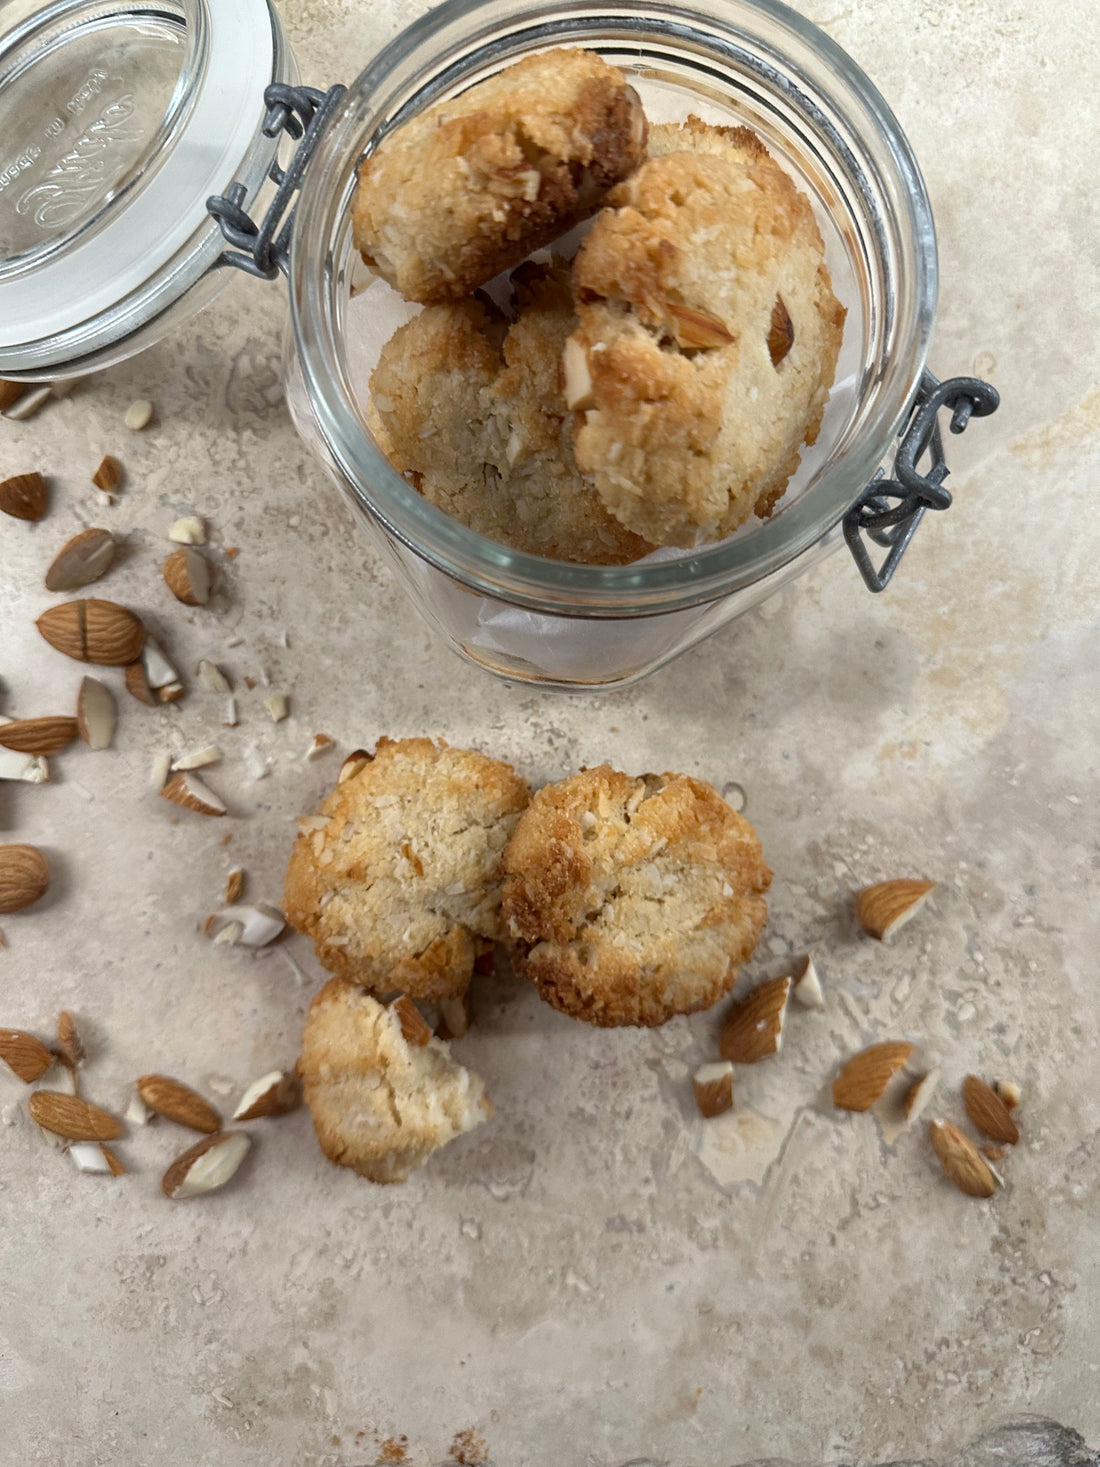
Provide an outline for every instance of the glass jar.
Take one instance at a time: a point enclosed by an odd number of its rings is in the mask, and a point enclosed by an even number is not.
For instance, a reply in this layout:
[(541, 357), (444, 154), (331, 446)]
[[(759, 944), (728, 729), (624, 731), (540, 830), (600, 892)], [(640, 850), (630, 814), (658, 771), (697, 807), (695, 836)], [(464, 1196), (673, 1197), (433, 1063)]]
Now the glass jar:
[[(288, 179), (275, 167), (283, 203), (301, 180), (290, 253), (291, 317), (286, 356), (287, 397), (297, 429), (314, 446), (420, 611), (458, 653), (501, 677), (568, 690), (618, 687), (644, 677), (804, 571), (842, 542), (841, 527), (915, 409), (934, 315), (937, 281), (934, 227), (923, 180), (899, 125), (867, 78), (825, 34), (775, 0), (698, 0), (684, 7), (636, 0), (548, 5), (544, 0), (449, 0), (400, 33), (341, 96), (332, 93)], [(525, 554), (479, 536), (420, 497), (382, 455), (368, 427), (369, 377), (385, 336), (410, 312), (380, 281), (363, 290), (349, 209), (359, 162), (395, 126), (434, 102), (457, 94), (529, 53), (562, 45), (592, 48), (626, 72), (652, 119), (673, 121), (694, 112), (710, 122), (749, 124), (813, 201), (835, 290), (848, 312), (837, 376), (820, 434), (770, 520), (751, 522), (726, 541), (689, 552), (662, 551), (627, 566), (574, 565)], [(278, 127), (264, 110), (264, 87), (291, 77), (293, 63), (268, 0), (170, 0), (154, 12), (80, 0), (50, 6), (11, 0), (0, 14), (0, 110), (16, 127), (18, 176), (0, 184), (14, 187), (18, 218), (0, 274), (0, 376), (58, 376), (127, 356), (205, 302), (224, 276), (224, 243), (205, 211), (205, 196), (236, 182), (218, 210), (234, 243), (250, 249), (256, 232), (244, 213), (275, 161)], [(893, 567), (926, 504), (945, 507), (944, 467), (893, 496), (873, 501)], [(270, 248), (278, 220), (261, 231), (262, 255), (235, 258), (257, 274), (274, 275), (287, 254)], [(83, 165), (98, 130), (110, 167), (91, 189)], [(75, 259), (83, 264), (80, 288), (65, 278)], [(34, 109), (18, 104), (30, 81)]]

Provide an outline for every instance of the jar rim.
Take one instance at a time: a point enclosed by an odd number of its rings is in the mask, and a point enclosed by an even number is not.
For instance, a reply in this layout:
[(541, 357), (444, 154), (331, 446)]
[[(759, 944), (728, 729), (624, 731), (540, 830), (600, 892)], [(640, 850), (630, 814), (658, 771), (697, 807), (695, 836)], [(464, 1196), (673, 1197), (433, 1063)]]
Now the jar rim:
[[(527, 608), (562, 615), (609, 617), (657, 614), (710, 602), (781, 569), (834, 528), (881, 463), (905, 419), (925, 366), (937, 295), (937, 257), (931, 208), (915, 156), (887, 104), (857, 64), (821, 30), (777, 0), (699, 0), (690, 7), (650, 0), (597, 0), (591, 4), (520, 0), (504, 9), (498, 0), (446, 0), (392, 40), (352, 84), (307, 173), (297, 211), (291, 258), (291, 315), (300, 364), (318, 429), (334, 466), (363, 512), (416, 555), (472, 591)], [(827, 461), (802, 495), (773, 518), (754, 525), (751, 534), (708, 546), (677, 559), (606, 567), (552, 560), (512, 549), (472, 531), (416, 493), (375, 446), (345, 376), (334, 268), (341, 236), (347, 241), (349, 204), (358, 162), (368, 145), (463, 77), (475, 56), (493, 55), (495, 66), (556, 44), (592, 44), (640, 27), (696, 36), (744, 58), (747, 41), (782, 59), (803, 84), (826, 96), (870, 150), (860, 168), (873, 166), (876, 196), (890, 213), (902, 269), (888, 345), (873, 382), (873, 397), (839, 459)]]

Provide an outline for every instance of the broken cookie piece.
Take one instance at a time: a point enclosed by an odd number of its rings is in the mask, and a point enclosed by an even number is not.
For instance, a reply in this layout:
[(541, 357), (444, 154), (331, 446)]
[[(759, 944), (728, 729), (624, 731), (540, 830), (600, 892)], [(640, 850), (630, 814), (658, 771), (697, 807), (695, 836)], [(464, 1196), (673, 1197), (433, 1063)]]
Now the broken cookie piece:
[(493, 1109), (480, 1078), (452, 1059), (447, 1043), (430, 1036), (422, 1044), (406, 1038), (399, 1006), (382, 1004), (350, 982), (331, 979), (312, 1001), (305, 1026), (299, 1072), (321, 1150), (332, 1161), (376, 1183), (401, 1183), (441, 1147), (491, 1117)]

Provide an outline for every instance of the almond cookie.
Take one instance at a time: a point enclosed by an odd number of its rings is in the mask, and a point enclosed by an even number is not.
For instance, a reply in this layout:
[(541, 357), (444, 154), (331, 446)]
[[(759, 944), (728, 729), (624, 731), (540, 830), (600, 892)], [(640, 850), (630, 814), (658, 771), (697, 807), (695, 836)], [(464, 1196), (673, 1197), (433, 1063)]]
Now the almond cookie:
[(530, 795), (527, 784), (509, 766), (472, 751), (449, 748), (442, 740), (381, 738), (374, 755), (327, 797), (316, 816), (303, 819), (286, 874), (284, 908), (289, 923), (313, 939), (318, 960), (331, 972), (382, 995), (400, 990), (414, 998), (436, 1000), (460, 996), (468, 985), (476, 958), (502, 935), (500, 856)]
[(707, 1008), (735, 985), (739, 965), (752, 954), (767, 914), (764, 894), (772, 879), (753, 828), (706, 783), (677, 773), (633, 778), (604, 765), (542, 789), (534, 797), (505, 853), (504, 914), (515, 945), (515, 966), (553, 1007), (598, 1026), (659, 1025), (677, 1014)]
[(492, 1116), (493, 1111), (481, 1078), (452, 1060), (447, 1043), (432, 1037), (407, 1039), (396, 1006), (384, 1006), (350, 982), (335, 977), (315, 996), (307, 1016), (298, 1070), (321, 1149), (330, 1160), (378, 1183), (404, 1182), (410, 1171), (424, 1164), (434, 1151)]
[(580, 323), (566, 347), (567, 402), (584, 413), (575, 436), (576, 459), (613, 515), (653, 543), (689, 547), (727, 537), (754, 512), (766, 518), (799, 464), (801, 445), (815, 442), (835, 372), (845, 313), (832, 292), (821, 236), (810, 203), (749, 129), (710, 127), (692, 116), (683, 127), (662, 124), (651, 129), (650, 159), (614, 192), (579, 250), (573, 271)]
[(511, 325), (478, 300), (430, 307), (398, 330), (383, 349), (371, 380), (376, 437), (392, 462), (426, 498), (470, 528), (498, 542), (533, 554), (580, 563), (623, 564), (648, 553), (653, 547), (619, 523), (577, 471), (572, 450), (574, 415), (566, 408), (561, 378), (562, 348), (575, 323), (568, 267), (527, 263), (512, 278), (519, 315)]
[(622, 73), (591, 51), (563, 48), (527, 57), (457, 97), (435, 104), (386, 137), (362, 164), (353, 209), (354, 242), (368, 265), (409, 299), (429, 303), (459, 299), (596, 211), (611, 186), (628, 174), (645, 156), (646, 124), (640, 101)]

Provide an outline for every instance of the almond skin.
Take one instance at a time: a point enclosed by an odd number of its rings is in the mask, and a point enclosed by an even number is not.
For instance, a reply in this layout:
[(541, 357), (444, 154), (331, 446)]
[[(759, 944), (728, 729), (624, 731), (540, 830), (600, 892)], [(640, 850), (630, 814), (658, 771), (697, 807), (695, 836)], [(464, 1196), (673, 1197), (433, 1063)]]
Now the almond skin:
[(79, 731), (77, 718), (64, 716), (53, 716), (19, 720), (0, 726), (0, 745), (16, 751), (38, 755), (49, 755), (63, 748), (78, 737)]
[(857, 919), (865, 933), (878, 940), (885, 940), (913, 916), (936, 886), (934, 882), (910, 879), (900, 879), (880, 883), (864, 889), (856, 896), (855, 909)]
[(754, 1063), (779, 1051), (781, 1047), (784, 1017), (791, 984), (790, 975), (762, 982), (733, 1006), (725, 1022), (721, 1035), (719, 1047), (722, 1058), (737, 1064)]
[(48, 889), (50, 878), (47, 860), (36, 847), (26, 844), (0, 845), (0, 913), (12, 913), (30, 906), (41, 898)]
[(996, 1189), (994, 1174), (968, 1137), (949, 1123), (933, 1119), (930, 1123), (930, 1132), (933, 1146), (947, 1176), (961, 1191), (970, 1196), (985, 1198), (993, 1196)]
[(38, 472), (14, 476), (0, 482), (0, 510), (13, 517), (36, 523), (45, 515), (48, 505), (48, 490), (45, 480)]
[(189, 1087), (170, 1077), (154, 1074), (140, 1077), (135, 1086), (139, 1097), (150, 1109), (181, 1125), (200, 1132), (210, 1134), (219, 1132), (223, 1126), (220, 1115), (203, 1097)]
[(45, 584), (49, 591), (59, 593), (74, 591), (99, 579), (110, 569), (117, 553), (117, 543), (108, 530), (94, 527), (81, 532), (68, 541), (60, 550), (46, 573)]
[(794, 343), (794, 328), (789, 314), (781, 295), (777, 294), (773, 307), (767, 341), (773, 367), (778, 367), (780, 363), (788, 354)]
[(32, 1118), (45, 1129), (70, 1140), (81, 1141), (109, 1141), (124, 1135), (123, 1125), (108, 1112), (80, 1098), (59, 1092), (40, 1090), (31, 1095), (28, 1103)]
[(34, 1036), (18, 1030), (0, 1029), (0, 1057), (16, 1075), (26, 1083), (34, 1083), (52, 1066), (54, 1055)]
[(873, 1045), (852, 1056), (841, 1069), (833, 1083), (833, 1102), (837, 1108), (860, 1112), (867, 1111), (882, 1096), (891, 1078), (909, 1059), (914, 1047), (910, 1042), (890, 1041)]
[(975, 1075), (968, 1075), (963, 1083), (962, 1094), (967, 1113), (976, 1128), (997, 1143), (1016, 1145), (1019, 1140), (1019, 1130), (1015, 1120), (1002, 1098), (985, 1082)]
[(207, 1137), (184, 1153), (173, 1162), (162, 1178), (162, 1191), (172, 1200), (186, 1200), (216, 1189), (226, 1184), (236, 1172), (250, 1147), (250, 1139), (244, 1132), (230, 1131)]
[(421, 1047), (427, 1044), (432, 1037), (432, 1031), (410, 998), (402, 995), (389, 1006), (398, 1019), (403, 1036), (408, 1044), (414, 1047)]
[(66, 603), (50, 608), (39, 617), (36, 624), (41, 634), (55, 649), (76, 660), (104, 665), (125, 665), (139, 658), (145, 639), (145, 630), (139, 619), (126, 608), (105, 600), (86, 599)]

